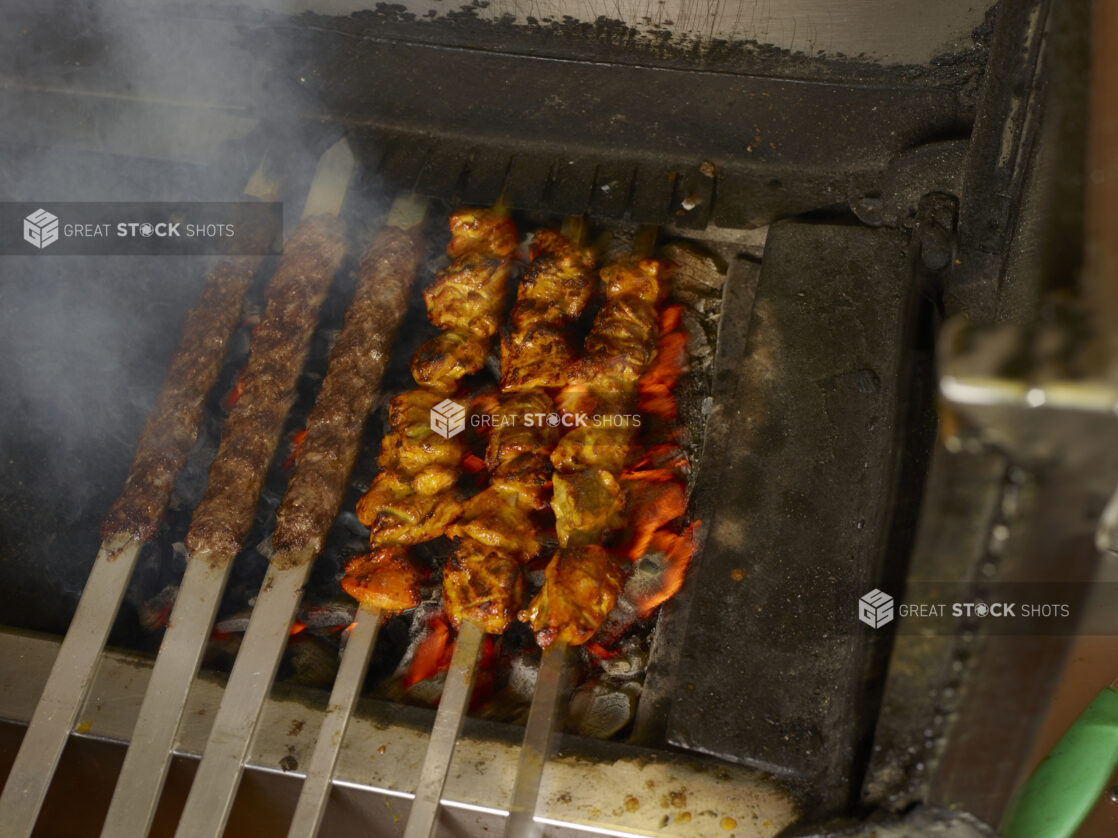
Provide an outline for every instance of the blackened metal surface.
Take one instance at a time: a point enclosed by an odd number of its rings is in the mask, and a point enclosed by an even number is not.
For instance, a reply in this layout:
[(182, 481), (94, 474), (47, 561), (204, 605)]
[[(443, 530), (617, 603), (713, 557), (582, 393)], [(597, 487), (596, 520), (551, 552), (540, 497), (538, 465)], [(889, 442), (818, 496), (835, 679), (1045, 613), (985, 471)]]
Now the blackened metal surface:
[[(926, 142), (966, 135), (969, 110), (955, 90), (897, 86), (892, 88), (840, 83), (810, 83), (623, 65), (606, 66), (395, 43), (370, 50), (346, 41), (318, 46), (326, 60), (310, 82), (329, 109), (359, 132), (373, 125), (388, 129), (398, 141), (419, 147), (425, 140), (470, 151), (463, 182), (449, 174), (438, 183), (421, 181), (425, 188), (456, 186), (463, 202), (491, 201), (503, 190), (513, 208), (534, 210), (546, 204), (549, 193), (565, 195), (564, 211), (619, 215), (626, 212), (638, 223), (678, 222), (689, 228), (703, 227), (712, 213), (723, 226), (753, 226), (781, 216), (846, 202), (848, 193), (873, 190), (890, 160), (905, 149)], [(590, 164), (573, 165), (578, 158), (609, 168), (607, 184), (599, 171), (593, 192), (584, 190)], [(633, 171), (630, 184), (614, 176), (618, 169)], [(391, 77), (393, 84), (364, 84), (364, 80)], [(479, 78), (491, 89), (487, 95), (478, 95)], [(394, 181), (393, 186), (410, 188), (413, 182)], [(452, 198), (456, 195), (440, 192), (432, 197)], [(601, 186), (620, 181), (603, 194)]]
[[(876, 569), (886, 559), (904, 562), (904, 556), (885, 556), (895, 480), (899, 410), (907, 382), (905, 371), (913, 299), (906, 236), (891, 231), (782, 222), (770, 230), (744, 354), (736, 365), (716, 371), (718, 432), (731, 441), (720, 458), (708, 457), (701, 484), (717, 486), (720, 503), (709, 518), (705, 549), (689, 581), (691, 595), (669, 714), (667, 737), (672, 744), (767, 768), (813, 788), (823, 811), (841, 806), (850, 790), (856, 752), (875, 708), (861, 679), (871, 637), (857, 621), (857, 599), (873, 586)], [(723, 328), (746, 328), (730, 319)]]
[[(974, 113), (971, 79), (982, 69), (984, 52), (957, 66), (941, 84), (907, 72), (833, 73), (823, 61), (795, 80), (714, 70), (703, 63), (660, 66), (622, 61), (623, 50), (603, 61), (559, 60), (518, 52), (511, 41), (505, 53), (388, 39), (404, 37), (408, 26), (362, 28), (358, 19), (236, 18), (237, 25), (183, 8), (181, 15), (144, 17), (142, 31), (151, 44), (209, 43), (221, 62), (199, 60), (197, 53), (168, 48), (158, 71), (139, 74), (112, 49), (113, 37), (95, 17), (77, 33), (53, 16), (24, 8), (11, 36), (0, 32), (0, 142), (84, 135), (91, 144), (154, 135), (168, 121), (167, 102), (187, 100), (204, 130), (178, 132), (209, 136), (217, 122), (336, 121), (352, 127), (355, 142), (364, 141), (363, 169), (375, 171), (384, 155), (390, 186), (468, 202), (492, 202), (508, 183), (516, 209), (539, 209), (554, 195), (564, 211), (658, 223), (670, 220), (690, 229), (705, 226), (709, 217), (725, 227), (759, 226), (780, 217), (846, 203), (848, 195), (872, 193), (892, 157), (918, 145), (968, 136)], [(169, 138), (154, 153), (170, 154), (181, 144)], [(500, 24), (483, 24), (499, 34)]]
[[(929, 785), (937, 759), (944, 746), (949, 720), (958, 703), (962, 664), (967, 660), (967, 644), (960, 635), (923, 636), (910, 631), (896, 636), (870, 764), (862, 795), (867, 804), (897, 811), (928, 798)], [(1008, 468), (1007, 460), (1000, 454), (950, 454), (941, 448), (934, 456), (922, 513), (922, 522), (910, 568), (910, 577), (930, 586), (938, 581), (954, 591), (958, 580), (974, 579), (988, 548), (990, 533), (997, 519)]]

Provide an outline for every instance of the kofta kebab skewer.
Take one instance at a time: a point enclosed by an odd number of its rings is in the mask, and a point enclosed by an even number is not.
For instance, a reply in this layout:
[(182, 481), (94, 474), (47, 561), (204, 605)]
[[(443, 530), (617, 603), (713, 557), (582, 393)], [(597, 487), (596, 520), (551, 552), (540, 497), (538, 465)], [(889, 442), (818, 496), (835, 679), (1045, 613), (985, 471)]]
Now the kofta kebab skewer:
[(327, 371), (307, 423), (286, 493), (277, 511), (272, 546), (275, 551), (231, 673), (180, 822), (179, 835), (220, 835), (230, 813), (253, 734), (287, 643), (302, 590), (341, 505), (349, 476), (359, 450), (363, 427), (374, 402), (396, 331), (405, 312), (424, 251), (421, 227), (427, 202), (407, 194), (394, 201), (385, 226), (374, 238), (360, 262), (355, 292), (346, 312), (345, 323), (331, 351)]
[(441, 434), (431, 428), (432, 411), (455, 406), (445, 397), (457, 390), (461, 378), (482, 368), (503, 309), (512, 256), (518, 244), (518, 232), (500, 205), (490, 210), (461, 209), (450, 216), (452, 237), (447, 249), (453, 260), (424, 291), (429, 319), (443, 330), (420, 348), (410, 365), (419, 388), (394, 397), (390, 406), (389, 425), (378, 461), (379, 473), (358, 506), (358, 516), (371, 530), (372, 552), (349, 563), (342, 587), (359, 602), (356, 624), (348, 640), (324, 719), (289, 832), (291, 836), (315, 836), (320, 824), (343, 736), (363, 681), (382, 614), (405, 610), (418, 604), (418, 575), (408, 558), (407, 547), (438, 537), (461, 510), (456, 487), (465, 446), (446, 426)]
[(267, 289), (265, 311), (253, 337), (249, 360), (242, 376), (243, 391), (224, 424), (220, 445), (210, 470), (207, 491), (193, 514), (185, 542), (188, 553), (186, 569), (150, 679), (102, 833), (113, 837), (146, 835), (154, 815), (185, 706), (233, 560), (250, 529), (266, 473), (279, 441), (324, 299), (345, 253), (344, 227), (337, 217), (354, 167), (353, 156), (343, 139), (324, 154), (318, 165), (300, 225), (285, 246), (279, 266)]
[(632, 419), (638, 405), (638, 381), (656, 356), (660, 305), (666, 297), (669, 270), (667, 264), (648, 257), (655, 247), (656, 229), (645, 227), (638, 233), (629, 258), (607, 265), (601, 272), (605, 301), (585, 341), (586, 355), (572, 366), (561, 402), (565, 410), (592, 413), (596, 419), (563, 435), (550, 458), (555, 469), (552, 505), (560, 548), (547, 564), (543, 586), (518, 618), (530, 624), (544, 652), (523, 741), (505, 835), (511, 838), (538, 836), (542, 826), (535, 821), (542, 772), (560, 716), (570, 646), (589, 641), (616, 602), (628, 573), (623, 561), (602, 546), (610, 534), (624, 525), (625, 499), (619, 478), (632, 456), (638, 425)]
[[(7, 835), (30, 835), (63, 748), (85, 698), (142, 546), (154, 537), (169, 504), (174, 481), (197, 438), (206, 400), (217, 380), (229, 341), (241, 320), (243, 299), (263, 258), (257, 254), (226, 258), (212, 269), (197, 303), (186, 315), (182, 337), (170, 361), (161, 392), (144, 425), (122, 494), (112, 507), (101, 528), (103, 542), (39, 702), (24, 737), (0, 799), (0, 820)], [(278, 183), (268, 176), (266, 159), (251, 176), (244, 195), (271, 201), (278, 192)]]
[(443, 571), (443, 603), (458, 635), (417, 788), (404, 834), (405, 838), (428, 838), (434, 832), (440, 800), (454, 749), (466, 713), (484, 634), (503, 634), (523, 600), (522, 566), (540, 553), (541, 543), (532, 517), (547, 505), (551, 472), (549, 457), (559, 433), (547, 420), (554, 408), (548, 390), (563, 387), (573, 354), (567, 342), (566, 329), (581, 316), (595, 288), (595, 249), (581, 246), (585, 227), (581, 219), (569, 219), (563, 234), (552, 231), (537, 232), (531, 247), (532, 260), (521, 281), (511, 316), (512, 327), (501, 343), (501, 392), (491, 402), (493, 422), (486, 453), (491, 485), (465, 503), (458, 521), (448, 526), (446, 534), (459, 540)]

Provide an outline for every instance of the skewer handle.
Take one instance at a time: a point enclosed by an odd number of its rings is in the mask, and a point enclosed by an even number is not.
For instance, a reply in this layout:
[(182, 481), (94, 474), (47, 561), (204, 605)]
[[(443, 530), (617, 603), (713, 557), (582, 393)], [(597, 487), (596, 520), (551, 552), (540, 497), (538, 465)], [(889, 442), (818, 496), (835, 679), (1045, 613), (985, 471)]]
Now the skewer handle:
[(569, 647), (564, 642), (556, 642), (543, 651), (535, 690), (519, 758), (510, 811), (504, 834), (508, 838), (540, 838), (543, 826), (535, 820), (543, 769), (552, 747), (555, 732), (558, 727), (563, 694), (568, 671)]
[(142, 544), (128, 537), (116, 536), (104, 542), (96, 559), (73, 618), (53, 665), (43, 693), (28, 727), (0, 798), (0, 835), (4, 838), (24, 838), (31, 834), (65, 744), (96, 672), (96, 665), (114, 622)]
[(206, 554), (199, 554), (188, 559), (179, 594), (171, 613), (167, 629), (149, 681), (102, 832), (105, 838), (143, 837), (150, 830), (169, 766), (177, 732), (211, 629), (232, 564), (232, 556), (214, 558)]
[(382, 613), (380, 609), (358, 608), (355, 624), (346, 642), (339, 670), (332, 690), (324, 719), (306, 772), (306, 776), (288, 834), (288, 838), (315, 838), (322, 822), (332, 786), (333, 775), (346, 730), (361, 690), (368, 665), (382, 621)]
[(439, 807), (454, 748), (464, 722), (484, 635), (480, 626), (468, 621), (461, 625), (453, 656), (448, 671), (416, 792), (403, 838), (431, 838), (435, 832)]
[(277, 571), (274, 562), (264, 582), (232, 671), (176, 832), (176, 836), (221, 836), (231, 811), (257, 722), (288, 640), (290, 629), (303, 587), (310, 571), (312, 555), (293, 556), (291, 565)]

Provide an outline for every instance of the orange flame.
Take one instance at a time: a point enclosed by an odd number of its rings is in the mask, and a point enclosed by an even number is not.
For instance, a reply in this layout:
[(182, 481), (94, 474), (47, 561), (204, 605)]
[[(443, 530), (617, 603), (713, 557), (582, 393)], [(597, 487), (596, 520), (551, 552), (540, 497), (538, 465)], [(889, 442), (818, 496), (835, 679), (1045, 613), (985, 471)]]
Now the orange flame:
[(301, 451), (303, 445), (307, 437), (307, 430), (304, 429), (293, 433), (291, 442), (292, 448), (289, 457), (284, 461), (283, 466), (285, 470), (290, 468)]
[(686, 512), (686, 492), (684, 484), (672, 470), (658, 469), (628, 475), (623, 481), (628, 498), (629, 514), (629, 536), (626, 543), (625, 552), (631, 560), (636, 561), (646, 553), (657, 530)]
[(449, 626), (445, 618), (440, 614), (433, 617), (427, 626), (427, 632), (419, 642), (403, 680), (404, 687), (409, 688), (420, 681), (427, 679), (448, 668), (454, 645), (448, 642), (450, 633)]
[(678, 419), (678, 406), (672, 390), (687, 367), (687, 334), (681, 330), (682, 306), (669, 306), (661, 312), (660, 326), (661, 336), (658, 342), (657, 354), (651, 366), (638, 381), (638, 404), (646, 414), (670, 421)]
[(289, 632), (290, 636), (294, 636), (302, 632), (307, 629), (307, 625), (297, 620), (293, 622), (293, 623)]
[(652, 590), (642, 592), (634, 598), (633, 602), (642, 618), (647, 618), (653, 610), (676, 594), (682, 585), (686, 571), (697, 547), (695, 532), (700, 522), (696, 521), (680, 533), (676, 534), (663, 530), (655, 532), (651, 540), (651, 549), (664, 554), (663, 567), (659, 580), (659, 587)]

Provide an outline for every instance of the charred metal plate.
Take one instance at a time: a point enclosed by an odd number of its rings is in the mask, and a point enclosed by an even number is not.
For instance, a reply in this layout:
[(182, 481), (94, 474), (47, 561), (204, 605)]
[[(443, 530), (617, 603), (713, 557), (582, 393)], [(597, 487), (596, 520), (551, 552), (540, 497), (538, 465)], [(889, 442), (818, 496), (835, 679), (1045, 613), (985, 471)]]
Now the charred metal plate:
[(707, 524), (706, 547), (688, 581), (687, 616), (672, 621), (683, 633), (660, 648), (678, 645), (678, 662), (665, 678), (672, 684), (666, 732), (669, 743), (767, 769), (812, 789), (823, 810), (842, 805), (850, 791), (857, 751), (872, 719), (874, 701), (863, 682), (871, 631), (857, 622), (857, 600), (873, 586), (878, 568), (891, 556), (885, 556), (897, 469), (896, 456), (913, 306), (905, 235), (892, 231), (783, 222), (770, 230), (749, 323), (725, 319), (720, 348), (741, 340), (725, 330), (749, 330), (743, 351), (719, 357), (710, 432), (715, 441), (705, 450), (698, 511)]

